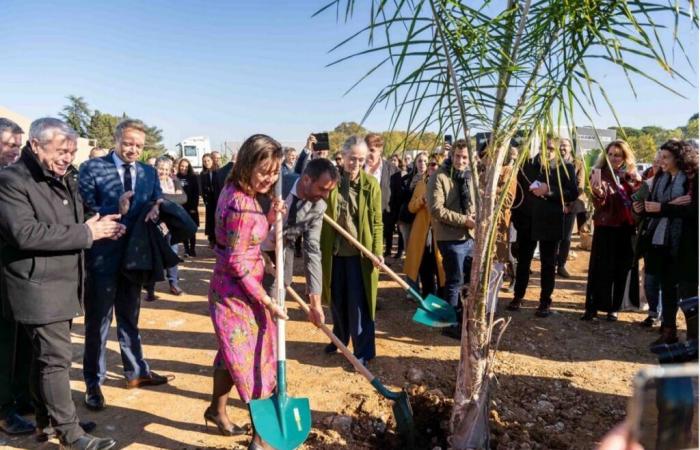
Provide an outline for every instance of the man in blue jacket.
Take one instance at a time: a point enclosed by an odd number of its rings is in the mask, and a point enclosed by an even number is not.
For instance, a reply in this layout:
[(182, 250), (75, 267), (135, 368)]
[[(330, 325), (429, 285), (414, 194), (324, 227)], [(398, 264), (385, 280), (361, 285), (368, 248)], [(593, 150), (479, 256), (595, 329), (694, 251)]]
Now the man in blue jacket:
[(138, 323), (141, 285), (128, 280), (122, 273), (122, 261), (126, 248), (129, 230), (145, 208), (150, 208), (145, 220), (157, 220), (162, 196), (159, 180), (153, 168), (138, 162), (145, 144), (146, 130), (145, 124), (138, 120), (126, 119), (117, 125), (115, 133), (115, 149), (106, 156), (89, 160), (81, 166), (79, 176), (80, 192), (88, 214), (121, 214), (121, 221), (127, 228), (127, 235), (117, 240), (97, 243), (86, 254), (87, 277), (85, 307), (85, 349), (83, 365), (83, 372), (86, 385), (85, 404), (91, 410), (102, 410), (105, 403), (100, 387), (106, 377), (106, 345), (113, 313), (116, 317), (117, 331), (127, 388), (166, 384), (171, 378), (159, 375), (151, 371), (143, 356)]

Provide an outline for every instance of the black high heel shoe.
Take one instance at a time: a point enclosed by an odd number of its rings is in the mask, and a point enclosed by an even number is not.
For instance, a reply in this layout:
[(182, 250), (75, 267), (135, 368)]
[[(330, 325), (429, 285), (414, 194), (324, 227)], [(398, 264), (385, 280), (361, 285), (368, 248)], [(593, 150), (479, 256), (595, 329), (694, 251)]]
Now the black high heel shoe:
[(209, 423), (210, 421), (214, 423), (218, 429), (221, 434), (225, 436), (231, 436), (243, 434), (245, 433), (245, 430), (233, 424), (228, 428), (224, 425), (219, 417), (211, 407), (210, 407), (205, 410), (204, 415), (205, 426), (208, 430)]

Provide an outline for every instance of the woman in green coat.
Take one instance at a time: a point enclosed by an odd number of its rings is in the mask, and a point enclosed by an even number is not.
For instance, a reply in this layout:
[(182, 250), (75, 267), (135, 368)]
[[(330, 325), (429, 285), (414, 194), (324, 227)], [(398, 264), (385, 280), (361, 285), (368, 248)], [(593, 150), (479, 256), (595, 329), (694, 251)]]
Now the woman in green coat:
[[(333, 333), (346, 345), (352, 339), (354, 355), (364, 363), (375, 357), (375, 330), (374, 325), (378, 280), (378, 271), (369, 260), (363, 257), (359, 251), (324, 222), (321, 235), (323, 278), (322, 298), (326, 304), (330, 304), (333, 320)], [(364, 140), (357, 135), (347, 139), (342, 148), (343, 166), (341, 172), (341, 180), (329, 196), (327, 214), (381, 260), (383, 252), (382, 238), (383, 234), (380, 187), (376, 179), (362, 170), (368, 150)], [(326, 347), (326, 353), (334, 353), (337, 349), (332, 343)]]

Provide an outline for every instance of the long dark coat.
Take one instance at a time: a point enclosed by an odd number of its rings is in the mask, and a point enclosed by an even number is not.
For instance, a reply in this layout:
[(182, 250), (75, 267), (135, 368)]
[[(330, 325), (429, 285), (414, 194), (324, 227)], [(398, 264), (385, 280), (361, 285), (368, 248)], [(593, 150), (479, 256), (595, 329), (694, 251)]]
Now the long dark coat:
[(28, 145), (23, 148), (19, 162), (0, 172), (0, 240), (2, 263), (1, 275), (3, 282), (2, 301), (9, 304), (14, 319), (21, 323), (34, 324), (45, 324), (69, 320), (81, 315), (84, 274), (83, 250), (92, 247), (92, 237), (88, 228), (83, 222), (83, 207), (78, 191), (76, 170), (71, 170), (61, 178), (54, 177), (39, 161)]

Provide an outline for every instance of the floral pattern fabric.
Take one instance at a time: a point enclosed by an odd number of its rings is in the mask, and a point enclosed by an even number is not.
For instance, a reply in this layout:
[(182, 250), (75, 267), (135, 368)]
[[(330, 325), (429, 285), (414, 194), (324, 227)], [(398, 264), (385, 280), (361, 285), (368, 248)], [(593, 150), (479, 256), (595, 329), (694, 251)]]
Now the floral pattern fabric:
[(247, 403), (252, 399), (265, 398), (272, 394), (276, 386), (276, 324), (262, 302), (266, 293), (262, 285), (264, 266), (260, 245), (264, 241), (269, 229), (267, 219), (256, 200), (231, 184), (225, 187), (220, 196), (216, 209), (215, 228), (217, 258), (209, 290), (209, 309), (219, 347), (214, 363), (216, 368), (224, 368), (228, 370), (242, 400)]

